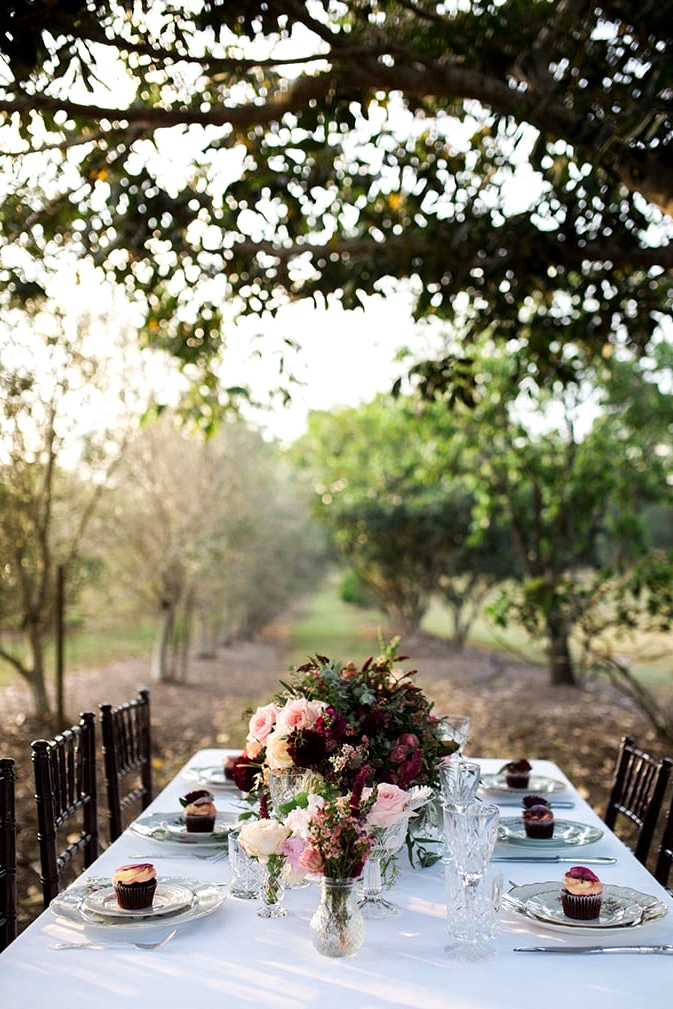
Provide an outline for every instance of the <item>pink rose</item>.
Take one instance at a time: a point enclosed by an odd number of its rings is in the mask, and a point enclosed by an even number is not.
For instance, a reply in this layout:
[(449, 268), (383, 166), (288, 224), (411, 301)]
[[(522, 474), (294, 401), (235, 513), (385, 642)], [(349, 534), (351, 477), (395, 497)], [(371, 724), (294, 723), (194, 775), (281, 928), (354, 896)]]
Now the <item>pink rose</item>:
[(258, 708), (250, 719), (248, 739), (263, 742), (272, 730), (274, 726), (279, 708), (275, 703), (271, 703)]
[[(405, 791), (393, 783), (379, 783), (377, 791), (377, 797), (367, 817), (368, 822), (371, 826), (387, 828), (403, 819), (407, 819), (414, 814), (410, 804), (410, 795)], [(372, 788), (365, 788), (363, 792), (363, 800), (371, 796)]]
[(311, 845), (307, 845), (302, 852), (299, 859), (299, 864), (306, 872), (320, 874), (323, 870), (324, 862), (319, 850)]
[(276, 719), (276, 731), (287, 735), (295, 729), (311, 728), (320, 716), (325, 706), (323, 702), (310, 702), (304, 697), (289, 699), (278, 712)]

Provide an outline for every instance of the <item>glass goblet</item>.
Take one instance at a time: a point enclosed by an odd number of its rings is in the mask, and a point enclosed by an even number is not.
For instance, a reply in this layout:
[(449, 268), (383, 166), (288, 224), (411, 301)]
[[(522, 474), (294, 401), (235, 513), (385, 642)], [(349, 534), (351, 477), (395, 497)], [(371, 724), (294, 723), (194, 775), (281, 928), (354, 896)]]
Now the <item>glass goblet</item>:
[(470, 717), (465, 715), (455, 714), (451, 714), (440, 717), (440, 729), (442, 738), (448, 742), (452, 741), (457, 744), (457, 753), (462, 754), (468, 739), (470, 727)]
[(374, 841), (363, 870), (362, 883), (362, 895), (357, 902), (364, 919), (382, 919), (394, 917), (399, 913), (399, 906), (382, 896), (383, 886), (381, 863), (383, 859), (394, 854), (401, 848), (405, 838), (408, 822), (406, 818), (389, 827), (378, 827), (373, 830)]
[(465, 760), (457, 754), (452, 754), (439, 764), (438, 771), (443, 803), (453, 805), (465, 805), (474, 800), (479, 786), (481, 774), (481, 768), (478, 763)]
[(445, 836), (449, 851), (464, 888), (466, 929), (464, 942), (467, 947), (472, 947), (474, 955), (478, 955), (477, 947), (481, 941), (476, 903), (478, 883), (485, 871), (491, 857), (497, 838), (500, 815), (499, 806), (476, 801), (461, 806), (444, 805)]

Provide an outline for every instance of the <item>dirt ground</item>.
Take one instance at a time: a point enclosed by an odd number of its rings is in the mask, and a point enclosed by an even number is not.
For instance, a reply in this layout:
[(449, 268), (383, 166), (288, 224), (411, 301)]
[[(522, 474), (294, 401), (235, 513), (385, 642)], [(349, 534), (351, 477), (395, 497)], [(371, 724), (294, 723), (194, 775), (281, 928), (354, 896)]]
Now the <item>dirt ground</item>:
[[(579, 688), (549, 687), (547, 670), (516, 661), (509, 656), (469, 648), (457, 655), (447, 642), (424, 635), (403, 641), (400, 652), (410, 656), (404, 667), (418, 669), (417, 682), (434, 701), (437, 714), (463, 713), (471, 716), (471, 731), (466, 753), (508, 759), (519, 757), (550, 759), (559, 763), (599, 814), (603, 812), (620, 737), (629, 732), (654, 753), (664, 755), (644, 717), (606, 682), (594, 680)], [(94, 671), (70, 672), (65, 689), (68, 717), (75, 722), (80, 711), (97, 710), (99, 703), (118, 703), (129, 698), (142, 686), (150, 687), (156, 792), (171, 778), (197, 748), (216, 745), (236, 747), (243, 744), (249, 708), (268, 700), (288, 671), (284, 627), (272, 627), (255, 641), (222, 649), (215, 659), (192, 658), (186, 684), (150, 683), (148, 660), (131, 660)], [(17, 760), (18, 879), (21, 929), (41, 910), (30, 749), (31, 739), (52, 735), (55, 727), (37, 723), (29, 714), (29, 698), (21, 686), (0, 690), (3, 730), (1, 753)], [(104, 838), (104, 805), (102, 801), (101, 832)], [(349, 655), (331, 657), (347, 662)]]

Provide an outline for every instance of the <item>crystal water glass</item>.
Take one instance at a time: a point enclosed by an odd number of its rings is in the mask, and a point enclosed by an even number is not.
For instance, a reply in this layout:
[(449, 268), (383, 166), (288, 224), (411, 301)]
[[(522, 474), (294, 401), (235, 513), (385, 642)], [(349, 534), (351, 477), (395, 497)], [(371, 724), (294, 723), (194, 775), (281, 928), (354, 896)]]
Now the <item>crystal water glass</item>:
[(478, 801), (474, 801), (462, 806), (444, 805), (445, 836), (449, 852), (463, 885), (465, 908), (465, 937), (463, 941), (467, 955), (482, 955), (479, 948), (482, 938), (479, 930), (478, 897), (478, 885), (489, 863), (497, 838), (500, 815), (499, 806)]

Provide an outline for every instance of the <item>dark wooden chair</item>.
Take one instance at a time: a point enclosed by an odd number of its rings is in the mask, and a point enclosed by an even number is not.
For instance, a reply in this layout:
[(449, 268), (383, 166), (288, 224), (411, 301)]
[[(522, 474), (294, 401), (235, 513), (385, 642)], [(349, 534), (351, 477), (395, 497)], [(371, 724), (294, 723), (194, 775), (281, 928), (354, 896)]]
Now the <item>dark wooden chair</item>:
[(15, 806), (15, 763), (13, 759), (2, 757), (0, 761), (0, 951), (7, 947), (17, 934), (17, 889), (16, 866), (16, 829)]
[(80, 854), (85, 869), (97, 858), (99, 849), (96, 762), (96, 717), (92, 711), (81, 714), (79, 724), (66, 729), (52, 740), (39, 739), (32, 742), (31, 747), (34, 767), (38, 824), (38, 833), (44, 906), (48, 906), (61, 889), (63, 870)]
[(636, 858), (644, 865), (647, 861), (673, 762), (667, 758), (658, 760), (637, 746), (634, 737), (626, 736), (621, 741), (610, 794), (603, 820), (613, 830), (618, 823), (616, 832), (632, 848)]
[(654, 876), (659, 882), (673, 893), (669, 884), (670, 873), (673, 865), (673, 796), (672, 796), (661, 839), (654, 871)]
[(137, 697), (114, 707), (109, 704), (100, 705), (102, 736), (103, 759), (108, 810), (108, 836), (111, 843), (123, 832), (125, 815), (131, 806), (138, 812), (146, 808), (153, 799), (151, 749), (150, 699), (148, 690), (141, 690)]

